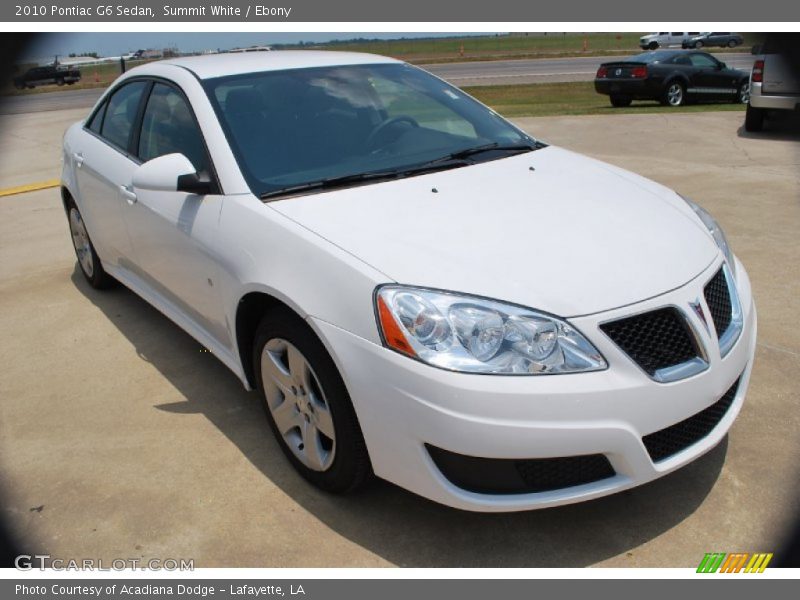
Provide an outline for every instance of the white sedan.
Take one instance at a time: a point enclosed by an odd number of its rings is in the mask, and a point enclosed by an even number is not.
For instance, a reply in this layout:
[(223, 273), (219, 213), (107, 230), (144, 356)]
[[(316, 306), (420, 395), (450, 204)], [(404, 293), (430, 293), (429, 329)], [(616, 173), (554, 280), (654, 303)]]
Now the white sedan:
[(647, 179), (534, 139), (458, 89), (407, 63), (365, 54), (289, 51), (172, 59), (133, 68), (113, 84), (86, 118), (65, 134), (62, 196), (81, 271), (94, 288), (120, 281), (185, 329), (263, 398), (267, 416), (286, 456), (304, 478), (330, 492), (352, 491), (376, 475), (436, 501), (467, 510), (508, 512), (587, 500), (643, 484), (695, 460), (722, 440), (742, 407), (751, 371), (756, 339), (756, 315), (749, 279), (713, 218), (695, 203)]

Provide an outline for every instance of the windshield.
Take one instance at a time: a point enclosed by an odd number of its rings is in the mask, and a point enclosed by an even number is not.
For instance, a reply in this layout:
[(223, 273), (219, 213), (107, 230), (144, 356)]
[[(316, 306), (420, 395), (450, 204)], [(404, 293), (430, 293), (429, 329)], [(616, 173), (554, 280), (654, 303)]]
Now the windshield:
[(264, 197), (313, 183), (367, 174), (412, 173), (414, 166), (437, 164), (450, 169), (455, 159), (465, 164), (508, 156), (510, 152), (528, 151), (538, 147), (538, 143), (487, 108), (455, 88), (417, 68), (403, 64), (377, 64), (271, 71), (211, 79), (203, 82), (244, 175), (255, 195)]

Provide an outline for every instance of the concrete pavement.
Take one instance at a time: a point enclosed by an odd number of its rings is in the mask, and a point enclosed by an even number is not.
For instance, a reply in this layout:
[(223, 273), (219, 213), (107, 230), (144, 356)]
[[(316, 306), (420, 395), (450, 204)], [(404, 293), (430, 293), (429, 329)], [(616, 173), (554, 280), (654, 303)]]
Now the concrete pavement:
[[(708, 455), (674, 474), (646, 486), (597, 501), (544, 511), (504, 515), (471, 514), (441, 507), (381, 481), (355, 497), (331, 497), (312, 488), (292, 471), (273, 439), (256, 396), (243, 391), (237, 379), (179, 328), (123, 287), (103, 293), (88, 288), (77, 270), (57, 189), (0, 198), (0, 362), (0, 465), (4, 495), (1, 512), (28, 552), (45, 552), (59, 558), (194, 558), (196, 566), (322, 567), (447, 566), (696, 566), (706, 551), (774, 551), (798, 506), (800, 450), (800, 331), (795, 327), (800, 311), (800, 147), (798, 138), (776, 133), (751, 136), (741, 133), (742, 113), (704, 113), (528, 118), (517, 122), (534, 135), (641, 173), (696, 199), (720, 219), (734, 248), (749, 270), (759, 308), (759, 345), (749, 395), (729, 438)], [(74, 111), (51, 113), (46, 124), (7, 116), (0, 127), (0, 187), (58, 172), (57, 126), (75, 120)]]

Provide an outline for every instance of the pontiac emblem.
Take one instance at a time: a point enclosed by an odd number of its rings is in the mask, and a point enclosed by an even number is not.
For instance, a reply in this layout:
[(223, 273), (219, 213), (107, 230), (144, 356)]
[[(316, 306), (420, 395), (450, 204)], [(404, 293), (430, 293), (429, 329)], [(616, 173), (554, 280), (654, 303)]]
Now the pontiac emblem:
[(703, 323), (708, 333), (710, 334), (709, 326), (704, 312), (699, 297), (693, 302), (688, 303), (690, 306), (700, 319)]
[(621, 75), (622, 71), (622, 69), (621, 68), (617, 68), (615, 71), (615, 75), (617, 76)]

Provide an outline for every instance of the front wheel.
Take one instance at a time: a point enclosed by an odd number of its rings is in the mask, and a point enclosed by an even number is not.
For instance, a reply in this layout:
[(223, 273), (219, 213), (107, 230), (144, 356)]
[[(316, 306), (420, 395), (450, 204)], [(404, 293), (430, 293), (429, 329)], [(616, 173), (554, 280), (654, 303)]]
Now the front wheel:
[(737, 46), (737, 42), (734, 40), (732, 39), (728, 41), (727, 45), (729, 48), (733, 48)]
[(697, 49), (698, 49), (702, 48), (704, 44), (703, 43), (702, 41), (696, 41), (694, 44), (694, 48)]
[(613, 107), (625, 107), (630, 106), (632, 102), (632, 98), (630, 96), (614, 95), (610, 95), (610, 101)]
[(660, 45), (656, 42), (654, 41), (649, 43), (648, 48), (651, 50), (656, 50), (659, 46)]
[(104, 270), (99, 258), (88, 234), (83, 218), (74, 201), (70, 200), (67, 208), (70, 233), (80, 269), (87, 282), (95, 289), (103, 289), (112, 286), (115, 281)]
[(746, 104), (749, 102), (750, 92), (750, 85), (749, 81), (745, 81), (740, 84), (738, 89), (737, 96), (735, 101), (742, 104)]
[(348, 392), (335, 364), (323, 345), (308, 325), (289, 309), (281, 308), (272, 311), (265, 316), (257, 330), (253, 356), (254, 368), (270, 425), (282, 450), (297, 471), (310, 482), (320, 488), (333, 493), (346, 493), (361, 487), (369, 478), (372, 472), (366, 446)]
[(662, 104), (675, 107), (683, 105), (686, 100), (685, 95), (685, 88), (682, 83), (676, 81), (669, 83), (662, 97)]

